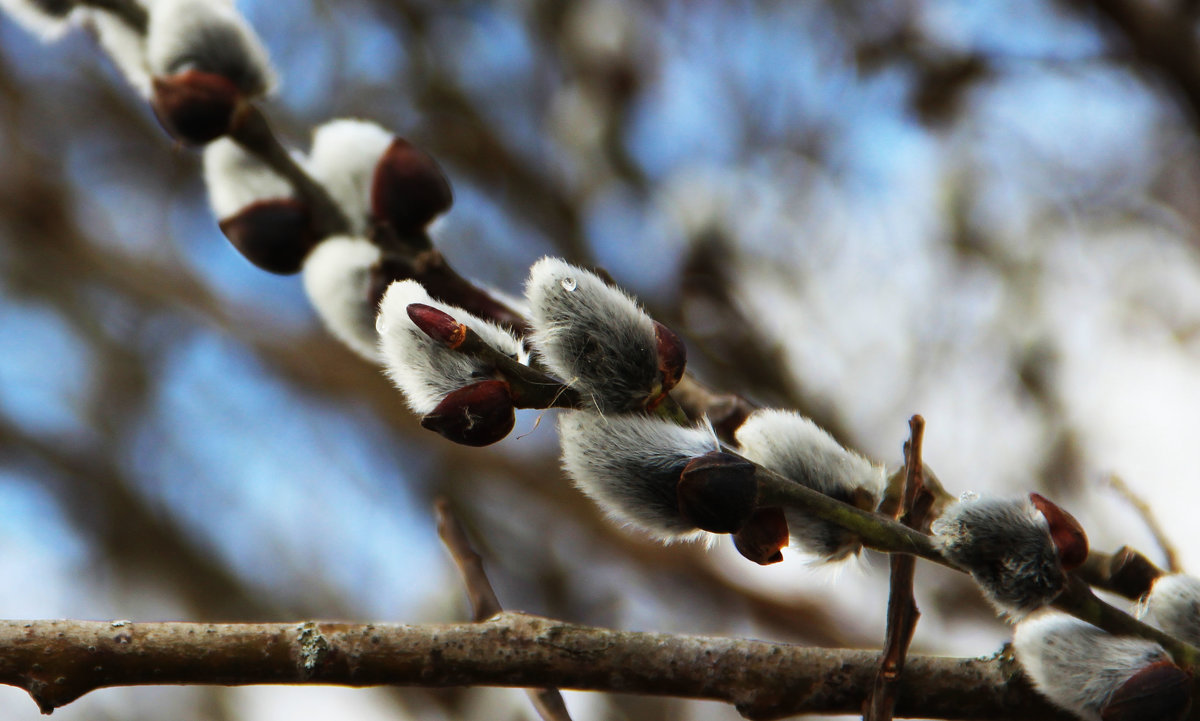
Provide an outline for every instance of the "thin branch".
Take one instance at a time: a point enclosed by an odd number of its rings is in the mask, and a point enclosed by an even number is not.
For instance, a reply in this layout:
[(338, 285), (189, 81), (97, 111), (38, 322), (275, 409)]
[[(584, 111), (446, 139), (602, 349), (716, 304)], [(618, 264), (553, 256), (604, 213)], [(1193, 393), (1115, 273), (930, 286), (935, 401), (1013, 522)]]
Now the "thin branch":
[(1068, 586), (1052, 604), (1056, 608), (1117, 636), (1134, 636), (1151, 640), (1162, 646), (1179, 666), (1187, 670), (1195, 669), (1200, 659), (1200, 650), (1134, 618), (1128, 614), (1097, 597), (1083, 579), (1074, 574), (1069, 577)]
[[(471, 545), (465, 530), (452, 512), (446, 499), (440, 498), (435, 501), (435, 512), (439, 537), (451, 554), (463, 578), (471, 603), (475, 621), (483, 621), (503, 611), (501, 604), (487, 576), (480, 556)], [(544, 721), (572, 721), (560, 692), (555, 687), (526, 689), (527, 694), (534, 707)]]
[(487, 576), (480, 556), (472, 546), (464, 528), (450, 510), (448, 500), (439, 497), (435, 502), (435, 512), (438, 534), (443, 543), (452, 556), (467, 590), (475, 621), (483, 621), (499, 613), (503, 610), (499, 600)]
[[(876, 652), (811, 648), (747, 640), (617, 631), (567, 624), (539, 617), (504, 612), (483, 623), (418, 625), (317, 622), (258, 624), (143, 623), (88, 621), (0, 621), (0, 682), (27, 690), (45, 713), (69, 703), (88, 692), (103, 687), (178, 684), (334, 684), (346, 686), (542, 686), (715, 700), (733, 704), (748, 719), (771, 719), (804, 713), (856, 713), (877, 668)], [(1010, 658), (962, 659), (917, 656), (909, 659), (908, 672), (923, 682), (899, 689), (896, 715), (923, 718), (1069, 720), (1034, 692)]]
[[(890, 591), (887, 614), (886, 640), (871, 696), (867, 700), (864, 721), (891, 721), (908, 651), (920, 613), (914, 598), (914, 580), (916, 557), (906, 554), (891, 554)], [(905, 463), (906, 479), (904, 492), (902, 524), (924, 533), (935, 497), (924, 486), (922, 451), (924, 420), (919, 414), (910, 419), (910, 441), (905, 444)]]
[(885, 552), (911, 554), (956, 570), (960, 570), (944, 556), (931, 537), (880, 514), (868, 512), (814, 490), (760, 466), (755, 473), (759, 486), (758, 506), (763, 507), (777, 506), (787, 508), (797, 508), (855, 533), (866, 547)]
[(295, 159), (274, 133), (264, 113), (256, 106), (246, 105), (230, 128), (230, 138), (286, 179), (309, 208), (312, 229), (317, 239), (347, 233), (351, 227), (346, 217), (322, 185), (315, 181)]
[(1162, 552), (1168, 571), (1172, 573), (1180, 573), (1182, 569), (1177, 550), (1163, 529), (1149, 504), (1131, 488), (1116, 474), (1111, 474), (1108, 479), (1109, 485), (1130, 504), (1139, 515)]

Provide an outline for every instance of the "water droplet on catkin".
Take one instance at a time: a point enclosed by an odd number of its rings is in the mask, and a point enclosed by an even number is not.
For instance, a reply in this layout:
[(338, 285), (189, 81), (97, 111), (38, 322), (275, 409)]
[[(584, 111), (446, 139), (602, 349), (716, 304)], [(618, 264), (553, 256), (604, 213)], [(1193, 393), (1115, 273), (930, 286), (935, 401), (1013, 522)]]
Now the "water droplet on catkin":
[(568, 292), (573, 292), (577, 287), (577, 280), (573, 277), (563, 277), (560, 282), (561, 286)]

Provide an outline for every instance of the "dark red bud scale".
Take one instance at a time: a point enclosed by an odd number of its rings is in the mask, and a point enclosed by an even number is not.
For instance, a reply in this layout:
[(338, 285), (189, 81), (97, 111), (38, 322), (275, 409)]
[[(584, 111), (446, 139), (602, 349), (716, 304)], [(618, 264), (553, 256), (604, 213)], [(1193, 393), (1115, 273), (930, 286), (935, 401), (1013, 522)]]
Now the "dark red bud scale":
[(309, 215), (307, 206), (297, 199), (280, 198), (256, 202), (244, 208), (235, 215), (220, 221), (219, 227), (235, 248), (254, 265), (269, 272), (286, 275), (297, 273), (302, 269), (304, 261), (314, 244), (313, 235), (309, 229)]
[(152, 105), (159, 121), (172, 136), (181, 141), (202, 146), (228, 133), (233, 123), (242, 99), (241, 93), (234, 83), (224, 76), (197, 70), (187, 70), (173, 75), (154, 77)]
[(438, 309), (428, 305), (419, 303), (414, 303), (407, 306), (408, 315), (415, 325), (428, 336), (442, 343), (451, 349), (457, 349), (466, 338), (467, 328), (464, 324), (459, 323), (450, 315)]
[(678, 336), (663, 324), (654, 320), (658, 361), (658, 367), (662, 375), (662, 388), (664, 392), (669, 391), (677, 385), (682, 378), (686, 364), (686, 347)]
[(683, 469), (677, 487), (677, 500), (680, 512), (687, 520), (703, 530), (715, 533), (734, 533), (741, 529), (750, 518), (756, 505), (757, 485), (754, 479), (755, 465), (745, 460), (717, 450), (692, 459)]
[(429, 413), (422, 418), (421, 425), (456, 443), (476, 447), (489, 445), (503, 439), (513, 428), (515, 421), (514, 408), (507, 383), (495, 380), (486, 380), (464, 387), (450, 393)]
[(445, 175), (432, 156), (401, 138), (396, 138), (376, 165), (371, 187), (371, 209), (375, 221), (389, 224), (398, 233), (413, 232), (423, 228), (436, 217), (449, 209), (453, 201), (451, 187)]
[(735, 548), (746, 558), (760, 565), (769, 565), (783, 561), (782, 549), (789, 544), (789, 531), (786, 517), (780, 507), (758, 508), (739, 532), (733, 536)]
[(1179, 721), (1185, 717), (1191, 702), (1191, 675), (1165, 659), (1145, 667), (1118, 688), (1101, 710), (1101, 721)]
[(1070, 571), (1082, 565), (1086, 560), (1089, 548), (1087, 538), (1081, 524), (1071, 515), (1049, 500), (1037, 493), (1030, 493), (1030, 500), (1047, 520), (1051, 537), (1058, 551), (1060, 563), (1064, 570)]

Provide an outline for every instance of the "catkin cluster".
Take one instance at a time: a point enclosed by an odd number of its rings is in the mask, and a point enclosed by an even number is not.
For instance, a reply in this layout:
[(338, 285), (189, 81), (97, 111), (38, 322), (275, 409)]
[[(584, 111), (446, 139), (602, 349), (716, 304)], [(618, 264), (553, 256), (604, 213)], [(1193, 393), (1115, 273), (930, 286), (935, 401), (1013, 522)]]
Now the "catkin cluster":
[[(563, 467), (577, 487), (614, 520), (666, 543), (729, 533), (741, 554), (759, 563), (775, 563), (788, 543), (821, 561), (837, 561), (858, 553), (864, 543), (857, 533), (804, 507), (773, 507), (760, 502), (764, 473), (867, 513), (876, 512), (895, 491), (883, 467), (846, 448), (806, 417), (788, 410), (753, 409), (720, 439), (702, 413), (687, 413), (670, 395), (685, 379), (686, 349), (679, 336), (649, 316), (635, 299), (599, 274), (552, 257), (532, 266), (522, 301), (500, 300), (452, 272), (429, 237), (429, 225), (453, 204), (450, 183), (432, 156), (374, 122), (352, 119), (333, 120), (315, 129), (307, 153), (278, 142), (254, 104), (277, 84), (264, 46), (229, 0), (142, 0), (122, 4), (81, 0), (0, 0), (1, 7), (49, 40), (77, 24), (91, 27), (105, 51), (175, 139), (203, 149), (205, 180), (218, 225), (235, 249), (261, 269), (278, 274), (300, 274), (311, 303), (332, 334), (368, 360), (380, 363), (426, 427), (457, 443), (481, 447), (502, 440), (513, 430), (517, 408), (558, 408)], [(1191, 677), (1154, 642), (1112, 635), (1047, 608), (1067, 585), (1069, 572), (1087, 559), (1087, 541), (1077, 521), (1049, 500), (1032, 493), (1020, 499), (965, 499), (947, 506), (932, 526), (932, 542), (948, 562), (971, 575), (1000, 614), (1016, 622), (1015, 655), (1038, 689), (1055, 704), (1087, 720), (1180, 719), (1190, 704)], [(1185, 642), (1200, 645), (1200, 580), (1171, 574), (1157, 579), (1142, 607), (1145, 620)]]

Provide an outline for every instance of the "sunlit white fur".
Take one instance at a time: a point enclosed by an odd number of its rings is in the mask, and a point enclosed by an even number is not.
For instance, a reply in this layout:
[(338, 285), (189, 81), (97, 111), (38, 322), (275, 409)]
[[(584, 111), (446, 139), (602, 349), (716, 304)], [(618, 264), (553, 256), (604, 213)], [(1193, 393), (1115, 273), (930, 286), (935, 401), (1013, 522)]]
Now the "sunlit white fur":
[(98, 42), (117, 68), (131, 85), (145, 98), (149, 98), (152, 92), (151, 75), (148, 63), (145, 38), (121, 19), (106, 11), (95, 9), (87, 9), (85, 17), (95, 30)]
[(408, 316), (407, 307), (413, 303), (421, 303), (442, 310), (459, 322), (468, 326), (492, 347), (521, 362), (526, 362), (527, 356), (520, 341), (510, 332), (488, 321), (476, 317), (461, 309), (441, 303), (431, 298), (418, 281), (407, 280), (391, 283), (380, 305), (377, 323), (380, 351), (387, 374), (403, 393), (414, 412), (423, 415), (430, 412), (448, 393), (475, 382), (492, 378), (494, 369), (469, 356), (449, 349), (420, 330)]
[(74, 0), (0, 0), (0, 9), (24, 28), (44, 41), (52, 41), (61, 36), (72, 24), (69, 18), (78, 3)]
[(372, 122), (354, 119), (340, 119), (325, 123), (316, 129), (307, 164), (308, 171), (326, 190), (345, 215), (354, 233), (362, 234), (367, 231), (369, 224), (371, 187), (376, 166), (395, 138), (391, 132)]
[(220, 138), (208, 144), (203, 153), (204, 178), (208, 189), (210, 204), (217, 218), (223, 220), (233, 216), (252, 203), (262, 200), (293, 197), (293, 190), (289, 182), (256, 157), (228, 138)]
[(559, 421), (563, 466), (579, 488), (599, 505), (607, 515), (619, 523), (641, 529), (660, 541), (692, 540), (706, 535), (680, 516), (677, 503), (677, 485), (683, 469), (692, 458), (718, 449), (718, 442), (709, 426), (681, 427), (671, 422), (639, 414), (601, 414), (590, 411), (575, 411), (562, 414)]
[(148, 64), (153, 75), (164, 76), (192, 69), (218, 74), (229, 79), (247, 96), (256, 96), (268, 92), (276, 82), (266, 50), (253, 30), (228, 0), (155, 0), (149, 7), (149, 23), (146, 43)]
[(970, 572), (990, 602), (1006, 617), (1016, 620), (1049, 603), (1064, 588), (1066, 577), (1058, 558), (1058, 551), (1051, 538), (1047, 521), (1027, 497), (1015, 499), (984, 498), (960, 501), (949, 506), (931, 527), (944, 554), (957, 565)]
[(526, 289), (533, 331), (532, 340), (539, 357), (560, 379), (576, 388), (596, 409), (604, 413), (630, 411), (642, 408), (653, 393), (659, 377), (656, 335), (652, 320), (627, 293), (605, 284), (599, 276), (555, 258), (545, 257), (532, 266)]
[[(821, 493), (845, 502), (853, 502), (856, 490), (865, 492), (877, 500), (881, 497), (885, 482), (885, 471), (858, 454), (844, 448), (826, 432), (809, 419), (795, 412), (769, 409), (754, 412), (736, 432), (736, 440), (746, 458)], [(793, 541), (801, 548), (824, 560), (841, 560), (860, 548), (853, 534), (833, 524), (820, 520), (801, 510), (787, 509), (785, 513)]]
[(1200, 645), (1200, 579), (1181, 574), (1170, 574), (1161, 577), (1155, 581), (1150, 592), (1142, 606), (1142, 613), (1146, 621), (1166, 632), (1193, 645)]
[(308, 255), (303, 268), (303, 284), (313, 306), (329, 331), (349, 347), (367, 359), (378, 362), (379, 358), (375, 325), (375, 310), (370, 301), (371, 268), (380, 260), (380, 250), (366, 239), (344, 236), (336, 236), (323, 241)]
[(1099, 721), (1101, 710), (1114, 692), (1140, 670), (1157, 661), (1169, 660), (1163, 649), (1155, 643), (1139, 638), (1113, 636), (1085, 622), (1060, 612), (1044, 611), (1020, 622), (1015, 628), (1013, 646), (1017, 659), (1038, 690), (1054, 704), (1089, 721)]

